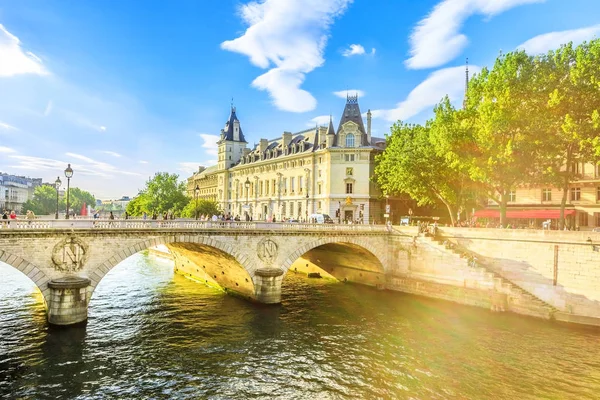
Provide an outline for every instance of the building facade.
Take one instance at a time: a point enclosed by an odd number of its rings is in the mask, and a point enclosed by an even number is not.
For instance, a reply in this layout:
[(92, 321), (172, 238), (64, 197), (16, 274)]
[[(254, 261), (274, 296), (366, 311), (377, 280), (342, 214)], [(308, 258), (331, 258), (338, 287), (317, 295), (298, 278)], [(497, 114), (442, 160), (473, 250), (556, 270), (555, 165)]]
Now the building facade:
[(312, 213), (328, 214), (334, 219), (364, 223), (383, 220), (385, 200), (372, 180), (375, 156), (385, 149), (385, 139), (371, 137), (371, 112), (367, 111), (367, 123), (365, 128), (356, 95), (348, 97), (336, 131), (330, 118), (329, 126), (320, 126), (294, 133), (285, 131), (279, 138), (261, 139), (253, 148), (249, 148), (234, 107), (221, 133), (218, 143), (218, 164), (207, 168), (200, 167), (198, 172), (188, 178), (188, 194), (192, 197), (217, 201), (225, 214), (258, 220), (274, 219), (278, 221), (289, 219), (307, 220)]
[[(566, 201), (565, 212), (566, 224), (568, 228), (573, 229), (589, 230), (600, 226), (600, 164), (579, 162), (571, 164), (570, 168), (577, 178), (570, 183)], [(562, 188), (553, 187), (549, 185), (539, 186), (520, 186), (510, 192), (507, 207), (507, 219), (512, 220), (518, 220), (521, 225), (527, 221), (527, 225), (541, 227), (543, 221), (551, 220), (553, 229), (557, 226), (563, 194)], [(490, 200), (488, 209), (476, 211), (475, 217), (484, 217), (499, 218), (499, 212), (496, 203)]]
[(28, 200), (33, 198), (35, 187), (42, 185), (42, 178), (31, 178), (7, 174), (0, 174), (0, 210), (16, 211), (18, 213), (25, 212), (22, 209), (22, 204)]

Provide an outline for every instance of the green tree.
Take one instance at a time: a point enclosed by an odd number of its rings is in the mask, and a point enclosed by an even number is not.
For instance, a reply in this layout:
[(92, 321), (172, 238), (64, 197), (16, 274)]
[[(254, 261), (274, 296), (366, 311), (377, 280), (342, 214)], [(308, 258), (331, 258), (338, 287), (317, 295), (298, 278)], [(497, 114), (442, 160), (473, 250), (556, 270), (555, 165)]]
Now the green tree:
[(571, 182), (578, 179), (580, 171), (576, 167), (577, 163), (598, 162), (600, 158), (600, 128), (599, 124), (600, 98), (600, 38), (589, 42), (585, 42), (576, 47), (569, 43), (541, 57), (541, 87), (546, 100), (545, 107), (542, 111), (546, 141), (545, 152), (546, 158), (543, 170), (547, 182), (562, 189), (562, 194), (559, 226), (564, 227), (564, 213)]
[(150, 179), (146, 183), (145, 187), (133, 201), (128, 204), (127, 213), (133, 216), (138, 216), (144, 213), (151, 214), (155, 212), (159, 214), (167, 212), (172, 212), (179, 215), (189, 201), (185, 193), (185, 183), (178, 181), (179, 176), (176, 174), (171, 174), (164, 172), (158, 172)]
[[(29, 210), (33, 211), (36, 215), (44, 215), (55, 214), (56, 210), (56, 204), (57, 192), (55, 188), (47, 185), (43, 185), (35, 188), (34, 191), (33, 198), (22, 204), (22, 212)], [(64, 212), (64, 207), (59, 206), (59, 210)]]
[(217, 202), (210, 200), (198, 200), (196, 208), (196, 201), (192, 197), (189, 201), (185, 208), (183, 209), (182, 216), (188, 218), (195, 218), (196, 216), (209, 215), (209, 216), (222, 214)]
[(500, 205), (501, 224), (506, 224), (506, 210), (510, 192), (520, 185), (534, 183), (540, 180), (544, 135), (541, 129), (542, 123), (540, 91), (536, 90), (537, 80), (535, 75), (539, 67), (535, 59), (524, 52), (514, 52), (499, 56), (491, 70), (485, 68), (469, 82), (465, 110), (454, 110), (450, 106), (442, 104), (438, 109), (435, 122), (443, 127), (438, 129), (435, 140), (442, 154), (450, 161), (452, 166), (466, 172), (488, 196)]
[(382, 189), (384, 193), (406, 193), (421, 206), (441, 202), (446, 206), (450, 219), (453, 225), (458, 209), (463, 203), (465, 192), (469, 184), (469, 179), (456, 168), (452, 167), (448, 160), (438, 153), (434, 143), (431, 139), (432, 122), (428, 122), (426, 126), (397, 122), (391, 129), (391, 135), (387, 137), (387, 146), (384, 152), (378, 156), (375, 171), (376, 180)]
[[(75, 211), (78, 215), (84, 203), (93, 207), (95, 204), (95, 198), (92, 194), (88, 192), (75, 187), (69, 189), (69, 203), (70, 209)], [(66, 198), (63, 198), (63, 202), (64, 206), (63, 209), (67, 208), (66, 207)]]

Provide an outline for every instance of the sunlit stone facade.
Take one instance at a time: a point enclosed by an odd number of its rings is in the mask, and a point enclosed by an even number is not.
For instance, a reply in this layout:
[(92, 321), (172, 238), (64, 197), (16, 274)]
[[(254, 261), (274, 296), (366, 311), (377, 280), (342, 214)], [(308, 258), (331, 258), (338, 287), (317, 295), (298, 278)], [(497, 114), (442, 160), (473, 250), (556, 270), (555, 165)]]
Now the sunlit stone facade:
[(314, 213), (328, 214), (334, 219), (349, 220), (364, 223), (383, 220), (384, 208), (380, 192), (372, 180), (375, 156), (384, 150), (385, 139), (371, 137), (371, 112), (367, 111), (367, 123), (365, 128), (356, 95), (348, 97), (336, 132), (331, 119), (328, 126), (317, 127), (295, 133), (285, 132), (278, 138), (261, 140), (253, 149), (248, 147), (234, 107), (218, 141), (218, 165), (201, 170), (188, 179), (189, 196), (194, 196), (195, 187), (199, 188), (199, 198), (213, 199), (219, 203), (224, 213), (245, 219), (247, 215), (254, 220), (293, 218), (303, 220)]

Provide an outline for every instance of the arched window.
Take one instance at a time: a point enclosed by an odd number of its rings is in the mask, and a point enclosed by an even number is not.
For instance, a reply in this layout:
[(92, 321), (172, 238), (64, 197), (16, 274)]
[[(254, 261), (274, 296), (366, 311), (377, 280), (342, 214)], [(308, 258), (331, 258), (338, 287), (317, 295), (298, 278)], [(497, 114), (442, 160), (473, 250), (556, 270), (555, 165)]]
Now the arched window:
[(346, 135), (346, 147), (354, 147), (354, 136), (353, 134), (350, 134)]

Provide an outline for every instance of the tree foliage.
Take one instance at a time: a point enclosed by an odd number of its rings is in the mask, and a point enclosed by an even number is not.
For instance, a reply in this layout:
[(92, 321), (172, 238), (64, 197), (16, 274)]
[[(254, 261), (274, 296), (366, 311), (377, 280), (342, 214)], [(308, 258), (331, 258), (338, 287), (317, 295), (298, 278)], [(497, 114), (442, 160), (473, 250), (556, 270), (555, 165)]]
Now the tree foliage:
[(185, 184), (182, 182), (178, 182), (179, 176), (176, 174), (171, 174), (164, 172), (158, 172), (152, 178), (147, 181), (144, 189), (127, 206), (126, 211), (133, 216), (138, 216), (144, 213), (151, 214), (155, 213), (160, 214), (167, 212), (171, 212), (175, 214), (180, 214), (189, 201), (185, 193)]
[(193, 218), (203, 216), (207, 216), (218, 215), (222, 213), (217, 202), (209, 200), (200, 200), (190, 199), (190, 200), (184, 209), (183, 208), (182, 216), (188, 218)]
[(574, 162), (599, 162), (600, 156), (600, 38), (575, 47), (571, 44), (561, 46), (558, 50), (534, 57), (522, 51), (516, 51), (499, 56), (492, 68), (485, 68), (469, 82), (464, 109), (455, 109), (446, 97), (435, 109), (435, 116), (424, 127), (399, 123), (393, 126), (386, 150), (378, 159), (379, 163), (376, 168), (377, 180), (385, 192), (406, 192), (422, 205), (438, 199), (446, 204), (449, 210), (464, 203), (464, 188), (471, 187), (483, 192), (499, 204), (502, 224), (506, 224), (506, 210), (510, 193), (518, 187), (545, 184), (562, 188), (561, 225), (564, 220), (564, 210), (570, 183), (579, 178), (577, 169), (571, 167)]
[[(56, 208), (57, 191), (54, 187), (46, 185), (35, 187), (33, 198), (22, 204), (22, 212), (29, 210), (33, 211), (36, 215), (46, 215), (55, 214)], [(69, 188), (69, 203), (70, 209), (78, 213), (84, 203), (87, 205), (95, 205), (95, 199), (93, 195), (86, 191), (76, 188)], [(66, 192), (65, 195), (60, 197), (58, 207), (60, 213), (65, 212), (66, 208)]]

